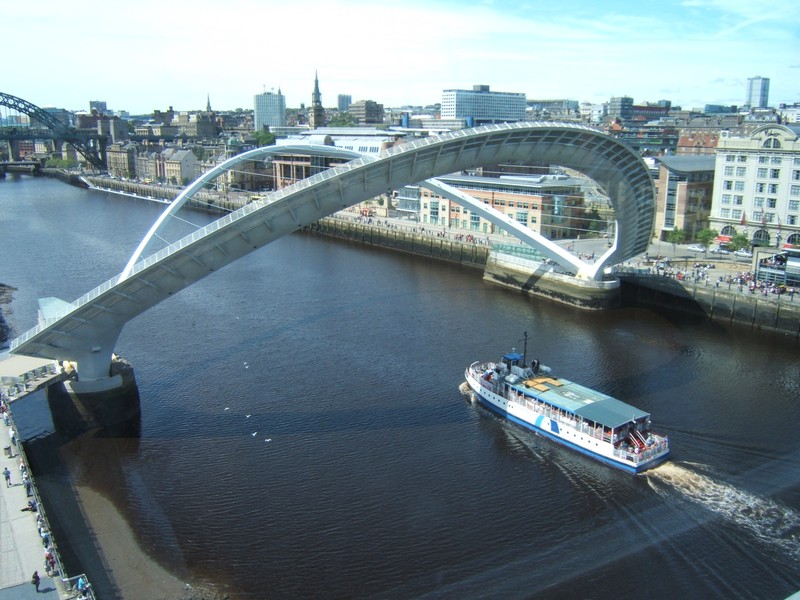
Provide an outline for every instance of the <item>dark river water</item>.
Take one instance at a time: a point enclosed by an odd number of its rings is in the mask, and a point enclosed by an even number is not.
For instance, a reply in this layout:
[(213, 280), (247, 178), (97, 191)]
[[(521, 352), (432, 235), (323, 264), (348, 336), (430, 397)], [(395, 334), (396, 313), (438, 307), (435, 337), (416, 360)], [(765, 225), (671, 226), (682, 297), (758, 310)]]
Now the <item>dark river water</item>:
[[(135, 365), (142, 407), (140, 439), (83, 448), (84, 478), (119, 507), (146, 549), (172, 572), (220, 586), (234, 598), (784, 598), (800, 589), (800, 347), (788, 338), (637, 307), (591, 314), (485, 285), (478, 271), (296, 233), (255, 252), (144, 313), (125, 327), (116, 349)], [(36, 324), (36, 298), (51, 295), (70, 301), (119, 272), (163, 206), (74, 188), (50, 179), (9, 176), (0, 183), (0, 282), (16, 287), (10, 318), (17, 335)], [(670, 435), (673, 461), (645, 475), (631, 476), (569, 451), (486, 413), (461, 392), (464, 368), (475, 359), (495, 359), (516, 345), (526, 330), (533, 339), (527, 351), (564, 376), (617, 397), (651, 413), (657, 430)], [(33, 399), (17, 411), (26, 437), (48, 436), (45, 402)], [(199, 224), (208, 217), (189, 214)]]

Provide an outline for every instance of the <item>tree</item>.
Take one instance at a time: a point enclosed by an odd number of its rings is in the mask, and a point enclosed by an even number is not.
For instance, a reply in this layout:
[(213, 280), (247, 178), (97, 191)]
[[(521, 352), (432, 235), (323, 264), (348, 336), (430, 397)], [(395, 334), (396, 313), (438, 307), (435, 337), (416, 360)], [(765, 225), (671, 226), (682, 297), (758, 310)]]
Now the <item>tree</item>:
[(747, 248), (751, 245), (748, 236), (744, 233), (736, 233), (731, 240), (731, 244), (733, 247), (734, 251), (741, 250), (739, 249)]
[(332, 127), (353, 127), (357, 125), (352, 115), (348, 112), (341, 112), (331, 118), (328, 125)]
[(274, 134), (266, 130), (262, 130), (254, 132), (254, 136), (256, 139), (259, 147), (269, 146), (274, 144), (276, 139)]
[(675, 245), (684, 243), (686, 237), (684, 229), (674, 229), (668, 233), (667, 237), (667, 241), (673, 245), (673, 253), (675, 250)]
[(712, 242), (718, 235), (718, 231), (708, 228), (700, 230), (696, 233), (696, 237), (697, 241), (704, 249), (704, 251), (707, 251)]

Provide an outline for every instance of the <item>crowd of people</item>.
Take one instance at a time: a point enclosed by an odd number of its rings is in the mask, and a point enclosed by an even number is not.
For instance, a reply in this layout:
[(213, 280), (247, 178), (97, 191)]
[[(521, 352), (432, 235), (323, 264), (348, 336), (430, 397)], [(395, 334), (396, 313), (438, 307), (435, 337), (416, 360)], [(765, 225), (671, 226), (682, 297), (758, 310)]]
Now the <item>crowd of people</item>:
[(760, 295), (765, 297), (782, 296), (793, 302), (795, 294), (800, 293), (800, 288), (767, 282), (757, 279), (753, 271), (732, 271), (718, 274), (715, 263), (706, 263), (694, 262), (692, 266), (678, 267), (673, 266), (669, 257), (658, 256), (652, 259), (646, 257), (641, 261), (624, 263), (621, 270), (631, 270), (641, 273), (657, 275), (688, 283), (696, 283), (743, 294)]

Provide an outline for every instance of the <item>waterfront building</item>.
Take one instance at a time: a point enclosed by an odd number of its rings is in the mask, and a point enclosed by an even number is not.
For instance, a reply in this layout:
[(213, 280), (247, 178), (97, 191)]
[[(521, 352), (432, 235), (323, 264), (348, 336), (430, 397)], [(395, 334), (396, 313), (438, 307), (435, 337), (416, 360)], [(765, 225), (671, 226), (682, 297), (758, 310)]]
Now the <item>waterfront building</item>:
[(657, 158), (658, 174), (655, 180), (656, 201), (655, 231), (659, 240), (666, 241), (670, 232), (677, 229), (685, 231), (686, 241), (694, 241), (696, 232), (707, 227), (712, 204), (715, 160), (714, 155), (666, 155)]
[[(405, 136), (403, 132), (361, 127), (326, 127), (304, 131), (297, 135), (275, 141), (277, 146), (304, 144), (328, 145), (369, 155), (378, 155), (381, 151), (394, 145)], [(349, 159), (295, 155), (287, 153), (273, 156), (272, 160), (276, 189), (280, 189), (328, 168), (348, 162)]]
[(198, 162), (193, 152), (189, 150), (169, 148), (164, 151), (164, 177), (168, 183), (183, 185), (195, 179), (198, 175), (199, 170), (198, 166)]
[(117, 177), (131, 178), (136, 176), (137, 153), (135, 145), (130, 143), (123, 144), (115, 143), (108, 146), (106, 150), (106, 164), (110, 175)]
[(475, 126), (483, 124), (524, 121), (526, 113), (526, 98), (524, 93), (491, 92), (489, 85), (475, 85), (472, 90), (462, 90), (456, 89), (444, 90), (442, 94), (441, 119), (467, 119), (467, 126)]
[(755, 246), (800, 247), (800, 137), (800, 125), (786, 125), (768, 124), (756, 128), (750, 132), (735, 136), (723, 131), (717, 145), (713, 199), (710, 226), (724, 236), (732, 236), (743, 232)]
[[(586, 234), (591, 227), (584, 206), (583, 181), (563, 175), (489, 177), (465, 175), (453, 175), (437, 179), (475, 198), (507, 215), (511, 219), (552, 240), (577, 237)], [(451, 232), (462, 232), (476, 235), (498, 233), (496, 226), (481, 216), (425, 188), (420, 191), (420, 220), (422, 224), (446, 228)]]
[(269, 92), (254, 95), (254, 131), (261, 131), (266, 127), (271, 130), (275, 127), (282, 127), (286, 126), (286, 107), (285, 98), (282, 94), (279, 87), (277, 93)]
[(363, 100), (350, 104), (348, 111), (356, 122), (360, 124), (380, 124), (384, 122), (384, 106), (372, 100)]
[(765, 78), (757, 76), (748, 79), (745, 105), (749, 108), (765, 108), (769, 106), (769, 78)]

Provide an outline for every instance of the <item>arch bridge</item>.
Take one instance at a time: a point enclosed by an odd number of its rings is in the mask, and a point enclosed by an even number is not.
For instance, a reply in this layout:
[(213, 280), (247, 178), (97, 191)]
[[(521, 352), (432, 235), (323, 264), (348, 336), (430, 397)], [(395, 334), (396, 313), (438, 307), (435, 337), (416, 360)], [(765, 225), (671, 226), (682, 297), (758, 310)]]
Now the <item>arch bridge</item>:
[[(646, 251), (651, 236), (655, 209), (653, 186), (646, 165), (628, 146), (596, 130), (580, 125), (549, 123), (516, 123), (481, 127), (413, 141), (386, 150), (379, 156), (360, 156), (327, 146), (289, 146), (259, 148), (234, 157), (194, 181), (176, 198), (151, 229), (119, 276), (112, 278), (69, 305), (65, 304), (59, 316), (47, 320), (11, 342), (11, 353), (77, 362), (81, 382), (108, 379), (112, 353), (123, 326), (141, 313), (220, 268), (285, 235), (298, 230), (330, 214), (386, 192), (423, 181), (519, 237), (561, 264), (574, 265), (575, 259), (559, 247), (533, 233), (497, 211), (436, 181), (436, 177), (485, 165), (534, 162), (556, 164), (581, 171), (605, 188), (617, 216), (617, 236), (612, 246), (595, 265), (579, 265), (578, 276), (587, 279), (600, 279), (604, 266), (621, 262)], [(187, 199), (226, 171), (243, 162), (259, 159), (273, 153), (309, 152), (352, 157), (350, 161), (272, 193), (225, 216), (143, 259), (148, 242)]]
[(93, 138), (98, 139), (96, 132), (91, 134), (66, 126), (50, 114), (41, 108), (21, 98), (8, 94), (0, 92), (0, 104), (18, 112), (28, 115), (33, 121), (43, 124), (47, 129), (42, 131), (34, 129), (28, 130), (21, 128), (4, 128), (0, 133), (0, 138), (12, 140), (38, 138), (44, 137), (63, 141), (69, 144), (93, 166), (99, 170), (105, 170), (106, 166), (96, 145), (91, 143)]

